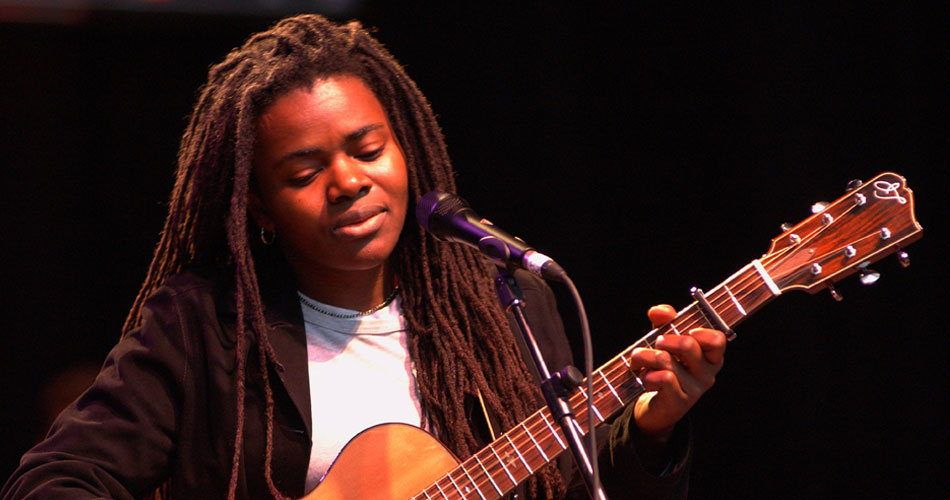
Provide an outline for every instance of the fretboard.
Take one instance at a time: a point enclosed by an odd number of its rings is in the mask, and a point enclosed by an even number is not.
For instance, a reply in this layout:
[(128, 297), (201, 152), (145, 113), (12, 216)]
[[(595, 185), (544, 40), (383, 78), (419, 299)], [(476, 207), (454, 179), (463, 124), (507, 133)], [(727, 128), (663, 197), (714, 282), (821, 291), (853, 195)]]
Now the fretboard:
[[(568, 444), (546, 406), (535, 413), (465, 461), (430, 487), (413, 498), (417, 499), (499, 499), (565, 450)], [(631, 368), (629, 359), (634, 348), (653, 347), (658, 336), (665, 335), (684, 335), (694, 328), (713, 326), (707, 320), (697, 303), (693, 303), (678, 312), (673, 321), (666, 326), (652, 330), (632, 345), (592, 373), (594, 420), (599, 424), (609, 419), (646, 392), (640, 380)], [(737, 325), (747, 316), (781, 293), (757, 260), (744, 267), (715, 288), (705, 292), (706, 298), (719, 317), (730, 327)], [(588, 417), (586, 382), (569, 399), (575, 414), (579, 432), (586, 436)]]

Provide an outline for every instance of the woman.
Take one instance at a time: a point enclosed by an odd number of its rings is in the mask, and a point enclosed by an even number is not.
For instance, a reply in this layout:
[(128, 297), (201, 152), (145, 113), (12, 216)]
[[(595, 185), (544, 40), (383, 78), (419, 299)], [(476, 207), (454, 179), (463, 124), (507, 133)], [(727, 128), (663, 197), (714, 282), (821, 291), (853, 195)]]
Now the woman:
[[(315, 487), (346, 440), (374, 423), (397, 421), (424, 427), (461, 458), (471, 455), (501, 429), (511, 428), (540, 406), (540, 397), (492, 289), (490, 265), (468, 248), (435, 242), (405, 212), (429, 189), (454, 191), (453, 175), (442, 136), (426, 100), (392, 57), (355, 22), (338, 27), (315, 15), (287, 19), (253, 37), (212, 69), (183, 137), (168, 217), (150, 269), (123, 330), (123, 338), (109, 356), (94, 386), (60, 416), (45, 441), (28, 452), (4, 490), (4, 498), (92, 495), (135, 499), (156, 490), (175, 498), (245, 498), (301, 496)], [(661, 340), (655, 349), (637, 351), (631, 361), (650, 391), (613, 423), (603, 461), (608, 495), (664, 496), (684, 492), (689, 448), (676, 424), (712, 382), (722, 363), (725, 342), (721, 333), (698, 328), (692, 335)], [(523, 278), (529, 316), (552, 366), (564, 366), (571, 358), (549, 289), (535, 279)], [(561, 498), (572, 480), (564, 461), (541, 469), (526, 483), (530, 497)], [(655, 324), (670, 320), (673, 310), (666, 305), (649, 311)]]

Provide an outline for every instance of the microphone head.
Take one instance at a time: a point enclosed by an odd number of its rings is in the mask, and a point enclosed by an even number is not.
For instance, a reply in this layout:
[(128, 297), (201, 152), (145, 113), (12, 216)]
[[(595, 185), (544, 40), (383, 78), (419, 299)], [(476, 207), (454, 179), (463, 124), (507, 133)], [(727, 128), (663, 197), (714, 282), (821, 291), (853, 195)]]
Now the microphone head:
[(466, 201), (457, 195), (435, 190), (429, 192), (421, 197), (416, 207), (416, 217), (420, 224), (428, 231), (441, 240), (445, 240), (440, 230), (445, 224), (447, 218), (456, 213), (469, 207)]

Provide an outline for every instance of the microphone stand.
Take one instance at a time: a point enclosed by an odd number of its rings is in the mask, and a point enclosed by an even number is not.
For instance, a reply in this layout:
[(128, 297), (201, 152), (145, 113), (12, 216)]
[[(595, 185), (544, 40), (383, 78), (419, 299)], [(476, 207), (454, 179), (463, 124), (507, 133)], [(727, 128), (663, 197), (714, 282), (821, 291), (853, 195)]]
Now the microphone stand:
[[(510, 269), (499, 265), (499, 273), (495, 280), (496, 291), (503, 307), (513, 314), (530, 352), (541, 378), (541, 391), (554, 419), (558, 422), (568, 442), (579, 470), (580, 470), (587, 486), (590, 498), (597, 500), (608, 500), (599, 482), (595, 477), (590, 458), (581, 438), (573, 411), (568, 400), (568, 382), (558, 375), (552, 377), (542, 356), (523, 311), (524, 303), (523, 295)], [(587, 432), (594, 432), (592, 428)]]

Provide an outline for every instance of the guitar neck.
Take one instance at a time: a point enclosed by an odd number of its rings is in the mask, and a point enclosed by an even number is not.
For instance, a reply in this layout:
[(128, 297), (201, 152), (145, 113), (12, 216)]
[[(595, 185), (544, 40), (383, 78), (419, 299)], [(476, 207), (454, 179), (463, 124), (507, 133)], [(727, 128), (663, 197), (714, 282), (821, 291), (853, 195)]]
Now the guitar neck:
[[(484, 500), (501, 497), (568, 448), (568, 444), (549, 410), (545, 406), (481, 450), (415, 498), (476, 498)], [(653, 330), (592, 373), (593, 409), (596, 422), (601, 423), (615, 415), (645, 392), (640, 380), (630, 368), (629, 358), (635, 348), (652, 347), (659, 336), (687, 334), (692, 328), (712, 326), (697, 303), (693, 303), (679, 311), (674, 321), (665, 326)], [(730, 328), (780, 294), (780, 290), (756, 259), (704, 295), (714, 311)], [(586, 392), (584, 383), (570, 399), (581, 434), (587, 435), (588, 409)]]
[[(682, 309), (671, 323), (650, 332), (592, 374), (592, 408), (596, 422), (602, 423), (636, 400), (645, 390), (629, 361), (633, 349), (652, 346), (660, 335), (682, 335), (699, 326), (729, 330), (787, 289), (798, 289), (812, 293), (866, 267), (870, 263), (896, 251), (902, 264), (907, 265), (907, 255), (899, 249), (921, 237), (922, 228), (914, 218), (912, 193), (902, 176), (886, 171), (865, 183), (851, 181), (848, 193), (830, 204), (824, 204), (809, 217), (772, 240), (771, 249), (759, 260), (754, 260), (710, 291), (693, 295), (699, 300)], [(501, 497), (567, 448), (567, 443), (548, 409), (544, 407), (460, 465), (414, 498), (465, 498), (486, 500)], [(569, 398), (581, 434), (586, 434), (588, 418), (587, 395), (583, 385)]]

